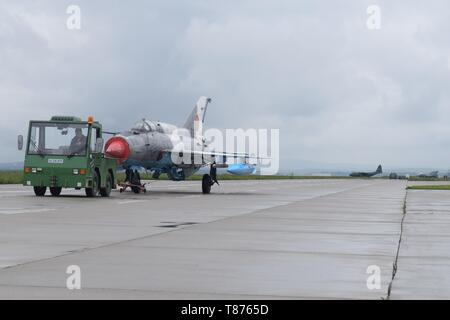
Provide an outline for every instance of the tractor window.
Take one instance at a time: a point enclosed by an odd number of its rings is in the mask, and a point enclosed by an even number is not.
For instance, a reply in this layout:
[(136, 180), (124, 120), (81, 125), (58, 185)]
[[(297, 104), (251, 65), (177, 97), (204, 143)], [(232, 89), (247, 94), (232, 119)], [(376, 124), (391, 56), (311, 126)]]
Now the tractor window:
[(87, 139), (88, 129), (87, 125), (82, 124), (42, 123), (33, 123), (30, 131), (28, 151), (29, 154), (52, 155), (69, 155), (73, 156), (80, 155), (86, 155)]
[(91, 138), (90, 145), (90, 150), (91, 152), (95, 152), (96, 139), (100, 137), (98, 128), (92, 128)]
[(40, 127), (36, 126), (32, 126), (31, 128), (29, 140), (29, 153), (36, 153), (41, 149), (40, 136)]

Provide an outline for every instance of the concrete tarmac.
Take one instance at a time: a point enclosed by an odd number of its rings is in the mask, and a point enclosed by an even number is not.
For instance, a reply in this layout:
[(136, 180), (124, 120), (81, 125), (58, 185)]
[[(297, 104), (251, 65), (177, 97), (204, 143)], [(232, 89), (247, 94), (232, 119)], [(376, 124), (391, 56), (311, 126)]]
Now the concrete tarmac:
[[(406, 212), (403, 227), (401, 244), (398, 261), (398, 271), (393, 283), (391, 295), (393, 299), (450, 299), (450, 202), (449, 191), (408, 190)], [(418, 184), (411, 182), (410, 184)]]
[[(449, 223), (450, 200), (445, 200), (445, 193), (428, 195), (419, 191), (407, 191), (411, 201), (407, 207), (413, 213), (402, 220), (407, 182), (379, 179), (325, 179), (307, 180), (222, 181), (220, 186), (214, 186), (211, 195), (202, 195), (200, 182), (192, 181), (181, 182), (161, 181), (151, 182), (146, 194), (113, 192), (110, 198), (85, 198), (83, 191), (64, 190), (60, 197), (35, 197), (31, 189), (15, 185), (0, 186), (0, 299), (329, 299), (386, 299), (391, 284), (391, 298), (416, 297), (419, 288), (423, 288), (423, 297), (450, 298), (450, 283), (441, 281), (450, 265), (449, 246), (443, 223)], [(81, 268), (81, 290), (70, 290), (66, 288), (67, 267), (75, 264)], [(380, 270), (380, 286), (375, 288), (367, 285), (374, 267)], [(415, 275), (423, 272), (427, 274), (422, 283), (416, 281)], [(393, 282), (393, 264), (396, 260), (399, 265)], [(446, 286), (444, 291), (435, 287)]]

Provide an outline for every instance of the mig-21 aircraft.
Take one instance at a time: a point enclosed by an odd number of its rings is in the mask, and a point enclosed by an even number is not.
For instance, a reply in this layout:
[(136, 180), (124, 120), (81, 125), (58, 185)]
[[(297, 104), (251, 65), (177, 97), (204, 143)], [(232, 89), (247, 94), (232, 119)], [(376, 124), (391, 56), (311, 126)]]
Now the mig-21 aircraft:
[[(183, 181), (204, 166), (210, 166), (210, 173), (202, 176), (202, 193), (210, 193), (211, 187), (214, 183), (218, 183), (216, 175), (217, 168), (228, 168), (227, 172), (238, 175), (254, 173), (256, 169), (254, 165), (247, 162), (227, 166), (227, 158), (241, 158), (245, 159), (252, 158), (260, 159), (252, 155), (235, 153), (217, 152), (210, 148), (203, 134), (203, 127), (206, 110), (212, 99), (202, 96), (197, 102), (192, 112), (182, 127), (162, 122), (143, 119), (135, 124), (132, 129), (116, 134), (105, 143), (105, 156), (114, 158), (130, 173), (135, 167), (144, 168), (152, 172), (154, 178), (158, 178), (160, 174), (165, 173), (172, 181)], [(135, 179), (134, 184), (140, 184), (140, 179)], [(133, 191), (138, 193), (138, 187), (134, 186)]]
[(421, 178), (438, 178), (439, 176), (439, 171), (433, 171), (429, 173), (419, 173), (417, 176)]

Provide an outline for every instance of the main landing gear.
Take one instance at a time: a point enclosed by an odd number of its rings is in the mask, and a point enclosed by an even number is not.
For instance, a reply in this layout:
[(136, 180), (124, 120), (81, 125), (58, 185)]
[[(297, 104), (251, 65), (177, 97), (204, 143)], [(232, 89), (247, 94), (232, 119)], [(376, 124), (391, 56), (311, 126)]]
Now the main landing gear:
[(219, 184), (217, 180), (217, 173), (216, 175), (217, 169), (215, 163), (215, 162), (211, 164), (210, 170), (210, 174), (204, 174), (202, 180), (202, 193), (205, 194), (209, 194), (211, 190), (211, 186), (213, 186), (216, 182), (219, 186)]
[(214, 184), (212, 180), (210, 175), (208, 174), (204, 174), (202, 180), (202, 193), (205, 194), (209, 194), (211, 190), (211, 186)]

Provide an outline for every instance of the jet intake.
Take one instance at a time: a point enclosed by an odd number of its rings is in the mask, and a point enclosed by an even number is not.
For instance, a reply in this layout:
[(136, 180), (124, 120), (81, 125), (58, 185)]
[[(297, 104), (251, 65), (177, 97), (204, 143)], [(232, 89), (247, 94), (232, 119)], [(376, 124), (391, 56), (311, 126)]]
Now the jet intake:
[(105, 154), (109, 157), (117, 159), (119, 163), (122, 163), (127, 160), (131, 152), (130, 149), (128, 142), (123, 138), (118, 136), (114, 137), (113, 137), (107, 141), (105, 148)]

